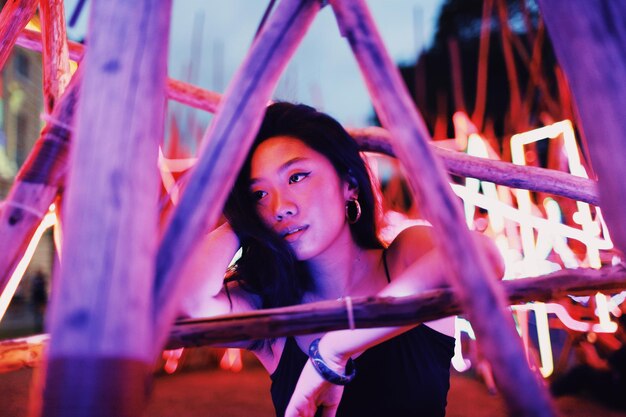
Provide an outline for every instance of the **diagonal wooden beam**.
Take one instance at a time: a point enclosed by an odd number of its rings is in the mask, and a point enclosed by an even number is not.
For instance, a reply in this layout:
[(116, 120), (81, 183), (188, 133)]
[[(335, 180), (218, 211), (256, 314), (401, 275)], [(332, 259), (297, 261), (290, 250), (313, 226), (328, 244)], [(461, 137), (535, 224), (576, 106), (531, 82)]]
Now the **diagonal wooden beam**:
[[(432, 142), (433, 151), (442, 159), (446, 168), (451, 174), (476, 178), (515, 188), (526, 189), (554, 194), (595, 205), (599, 205), (595, 181), (570, 175), (562, 172), (530, 166), (521, 166), (501, 161), (495, 161), (438, 148), (436, 142)], [(167, 85), (167, 97), (171, 99), (198, 109), (213, 113), (217, 111), (222, 95), (176, 79), (168, 78)], [(366, 128), (348, 128), (349, 133), (359, 142), (363, 150), (383, 153), (394, 156), (390, 143), (391, 137), (387, 130), (376, 127)], [(18, 41), (22, 46), (35, 50), (41, 51), (41, 35), (37, 32), (24, 30)], [(78, 60), (83, 52), (83, 45), (70, 42), (70, 51), (74, 51), (74, 55)]]
[(280, 76), (320, 8), (320, 2), (316, 0), (286, 0), (279, 4), (257, 38), (226, 92), (219, 109), (203, 140), (204, 146), (180, 201), (173, 214), (158, 251), (155, 287), (155, 306), (154, 317), (157, 324), (155, 354), (162, 348), (177, 311), (180, 288), (184, 288), (184, 276), (179, 276), (185, 261), (185, 257), (203, 236), (218, 220), (229, 192), (262, 120), (265, 107), (268, 102)]
[(512, 415), (529, 416), (555, 416), (548, 392), (528, 366), (522, 345), (511, 317), (505, 310), (505, 297), (501, 289), (495, 283), (495, 277), (484, 256), (473, 244), (460, 206), (451, 192), (443, 168), (428, 146), (429, 134), (424, 122), (415, 108), (399, 73), (385, 49), (364, 0), (331, 0), (340, 29), (350, 45), (357, 60), (376, 110), (383, 124), (390, 132), (394, 140), (392, 145), (405, 169), (412, 188), (427, 218), (436, 230), (437, 245), (449, 262), (451, 283), (475, 330), (483, 351), (493, 366), (496, 378)]
[(579, 124), (588, 143), (593, 165), (598, 177), (599, 194), (604, 217), (611, 232), (612, 239), (622, 252), (626, 254), (626, 217), (624, 213), (624, 197), (626, 193), (626, 143), (623, 138), (626, 127), (624, 112), (626, 101), (626, 2), (620, 1), (600, 0), (593, 2), (571, 2), (564, 0), (540, 0), (539, 5), (558, 60), (568, 80), (579, 116)]
[(9, 294), (4, 292), (14, 271), (36, 230), (64, 183), (68, 165), (71, 132), (80, 84), (80, 71), (76, 72), (69, 87), (58, 103), (25, 162), (19, 171), (0, 212), (0, 304), (4, 305)]
[(44, 110), (47, 114), (51, 113), (55, 103), (67, 86), (71, 78), (68, 46), (66, 32), (64, 9), (64, 5), (62, 0), (40, 0), (40, 4), (41, 26), (43, 35), (43, 78)]
[(3, 68), (21, 31), (27, 24), (35, 13), (37, 6), (37, 0), (8, 0), (5, 4), (0, 13), (0, 69)]

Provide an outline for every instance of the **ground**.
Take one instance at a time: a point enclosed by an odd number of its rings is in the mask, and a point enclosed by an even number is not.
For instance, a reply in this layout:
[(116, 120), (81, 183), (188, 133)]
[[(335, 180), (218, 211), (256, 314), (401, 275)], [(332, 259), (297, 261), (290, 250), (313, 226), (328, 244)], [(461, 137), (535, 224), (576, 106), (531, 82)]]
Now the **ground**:
[[(216, 369), (177, 372), (171, 375), (159, 373), (156, 378), (150, 404), (146, 413), (146, 417), (184, 417), (207, 416), (232, 417), (272, 417), (273, 413), (269, 392), (269, 376), (259, 366), (248, 366), (238, 373)], [(497, 395), (490, 395), (483, 384), (469, 375), (453, 374), (446, 417), (501, 417), (507, 416), (502, 398)], [(27, 400), (29, 393), (29, 382), (33, 375), (33, 369), (22, 369), (16, 371), (0, 375), (0, 408), (3, 417), (27, 417)], [(588, 399), (572, 397), (564, 397), (556, 400), (557, 407), (563, 416), (581, 416), (626, 417), (626, 412), (611, 410)]]
[[(239, 372), (221, 370), (218, 365), (225, 350), (206, 348), (186, 349), (181, 360), (183, 368), (170, 375), (162, 371), (164, 362), (159, 364), (146, 417), (194, 417), (198, 416), (235, 417), (270, 417), (274, 415), (269, 392), (270, 378), (250, 353), (243, 356), (244, 369)], [(468, 373), (461, 374), (453, 373), (448, 398), (447, 417), (503, 417), (507, 415), (503, 400), (499, 395), (490, 395), (484, 384)], [(30, 383), (33, 377), (39, 375), (39, 368), (24, 368), (0, 374), (0, 417), (27, 417)], [(577, 397), (563, 397), (556, 400), (556, 405), (562, 416), (587, 417), (591, 416), (614, 417), (626, 417), (626, 411), (612, 410), (587, 398)], [(35, 321), (26, 305), (13, 304), (0, 324), (0, 339), (32, 334)]]

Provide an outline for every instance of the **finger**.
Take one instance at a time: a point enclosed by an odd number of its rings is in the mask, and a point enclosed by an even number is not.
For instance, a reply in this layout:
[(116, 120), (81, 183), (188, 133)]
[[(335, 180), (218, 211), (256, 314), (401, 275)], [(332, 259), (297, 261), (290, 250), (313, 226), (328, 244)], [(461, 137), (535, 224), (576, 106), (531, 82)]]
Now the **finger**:
[(315, 407), (311, 407), (311, 405), (307, 402), (301, 402), (301, 403), (290, 401), (285, 412), (285, 417), (313, 417), (316, 411)]
[(334, 404), (336, 405), (322, 407), (322, 412), (321, 416), (324, 417), (335, 417), (338, 409), (338, 404)]

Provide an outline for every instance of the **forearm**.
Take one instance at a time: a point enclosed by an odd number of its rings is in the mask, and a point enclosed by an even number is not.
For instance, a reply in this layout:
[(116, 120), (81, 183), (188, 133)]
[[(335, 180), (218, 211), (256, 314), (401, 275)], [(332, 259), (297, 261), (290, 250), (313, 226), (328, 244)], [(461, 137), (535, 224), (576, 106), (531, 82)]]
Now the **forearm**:
[(204, 315), (206, 304), (221, 291), (225, 272), (239, 247), (239, 240), (228, 224), (224, 223), (207, 235), (193, 250), (183, 272), (186, 277), (187, 289), (186, 294), (181, 304), (182, 311), (185, 315), (194, 316)]
[[(355, 356), (372, 347), (409, 330), (416, 325), (396, 327), (386, 327), (366, 329), (345, 330), (330, 332), (323, 336), (320, 342), (320, 352), (323, 357), (336, 364), (338, 368), (345, 365), (348, 359)], [(383, 297), (397, 297), (408, 296), (445, 285), (444, 263), (436, 251), (431, 251), (405, 270), (403, 274), (395, 279), (376, 295)]]

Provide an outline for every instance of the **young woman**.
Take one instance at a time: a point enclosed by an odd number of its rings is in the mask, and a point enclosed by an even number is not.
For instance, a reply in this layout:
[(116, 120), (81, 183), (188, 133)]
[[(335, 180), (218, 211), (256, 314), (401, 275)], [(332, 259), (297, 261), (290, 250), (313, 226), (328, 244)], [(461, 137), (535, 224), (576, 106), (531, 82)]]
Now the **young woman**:
[[(377, 222), (379, 215), (369, 173), (356, 143), (338, 122), (308, 106), (278, 103), (268, 107), (262, 126), (225, 207), (227, 222), (209, 235), (205, 247), (197, 251), (195, 269), (202, 271), (203, 287), (185, 301), (185, 313), (191, 316), (206, 316), (349, 297), (370, 296), (404, 296), (442, 285), (444, 281), (443, 259), (433, 247), (429, 227), (414, 227), (404, 230), (388, 246), (379, 240)], [(449, 368), (454, 346), (454, 317), (413, 326), (350, 330), (266, 340), (241, 346), (253, 351), (272, 377), (271, 394), (278, 416), (444, 416), (449, 385)], [(232, 270), (232, 281), (222, 286), (223, 272), (240, 245), (243, 253)], [(491, 257), (495, 252), (488, 242), (482, 242)]]

